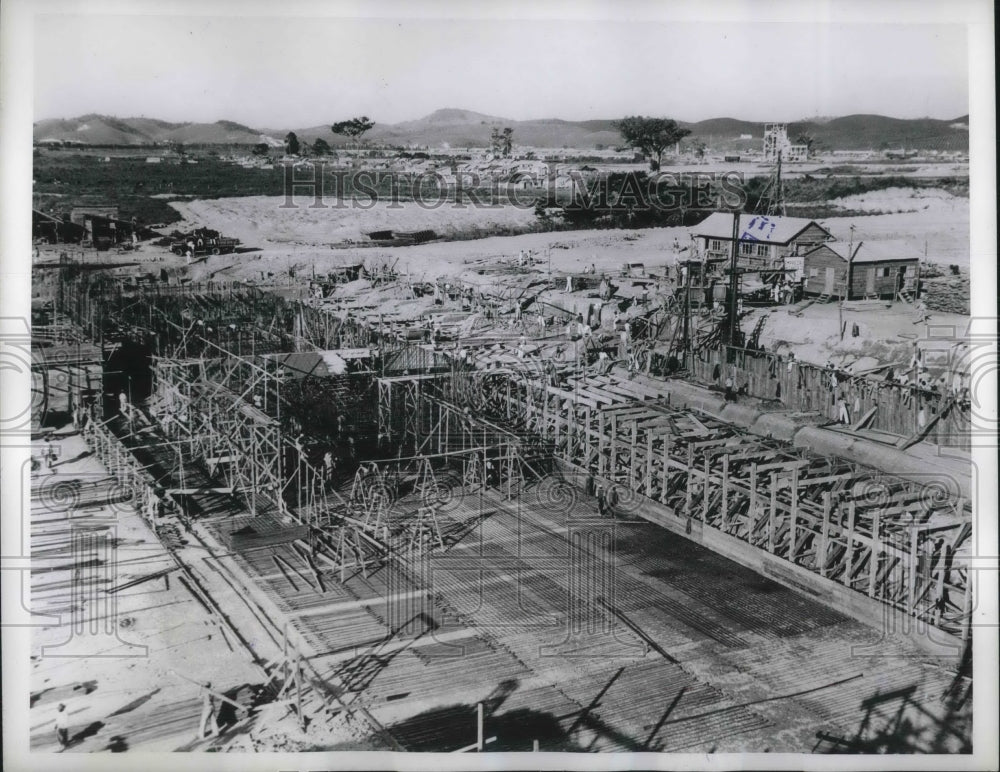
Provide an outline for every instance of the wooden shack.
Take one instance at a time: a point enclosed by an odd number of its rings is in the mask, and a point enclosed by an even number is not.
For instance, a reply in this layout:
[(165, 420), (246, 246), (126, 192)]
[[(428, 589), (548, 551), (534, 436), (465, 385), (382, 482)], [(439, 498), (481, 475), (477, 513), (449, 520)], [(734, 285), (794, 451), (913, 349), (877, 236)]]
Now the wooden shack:
[(909, 243), (895, 241), (863, 242), (854, 245), (844, 242), (829, 242), (816, 246), (804, 255), (804, 272), (803, 285), (805, 294), (840, 298), (850, 300), (869, 298), (894, 298), (898, 293), (911, 294), (917, 290), (921, 254)]

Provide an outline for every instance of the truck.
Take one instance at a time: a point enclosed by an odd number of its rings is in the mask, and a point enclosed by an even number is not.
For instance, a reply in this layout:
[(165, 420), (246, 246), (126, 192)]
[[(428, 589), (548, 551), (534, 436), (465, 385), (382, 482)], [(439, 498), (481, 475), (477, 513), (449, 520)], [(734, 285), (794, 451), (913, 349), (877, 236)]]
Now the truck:
[(222, 236), (218, 231), (205, 228), (201, 228), (193, 231), (189, 234), (173, 241), (170, 247), (171, 251), (179, 255), (184, 255), (189, 252), (194, 256), (213, 254), (226, 254), (234, 252), (241, 242), (237, 239)]

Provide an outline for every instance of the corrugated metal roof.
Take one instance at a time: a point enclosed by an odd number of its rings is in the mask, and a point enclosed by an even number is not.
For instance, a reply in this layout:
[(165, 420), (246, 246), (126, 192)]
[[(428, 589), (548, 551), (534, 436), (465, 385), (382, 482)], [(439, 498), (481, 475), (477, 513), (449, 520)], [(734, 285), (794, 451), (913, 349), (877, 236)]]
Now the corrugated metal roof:
[[(900, 240), (886, 240), (882, 241), (863, 242), (853, 247), (857, 252), (853, 260), (854, 264), (894, 261), (919, 261), (923, 255), (918, 249), (908, 242)], [(828, 249), (845, 261), (849, 258), (849, 251), (852, 247), (849, 242), (828, 242), (806, 253), (807, 256), (824, 248)]]
[[(821, 226), (813, 220), (805, 218), (740, 214), (740, 238), (764, 243), (786, 245), (810, 225)], [(730, 213), (715, 212), (693, 229), (695, 236), (731, 240), (733, 229), (733, 217)]]

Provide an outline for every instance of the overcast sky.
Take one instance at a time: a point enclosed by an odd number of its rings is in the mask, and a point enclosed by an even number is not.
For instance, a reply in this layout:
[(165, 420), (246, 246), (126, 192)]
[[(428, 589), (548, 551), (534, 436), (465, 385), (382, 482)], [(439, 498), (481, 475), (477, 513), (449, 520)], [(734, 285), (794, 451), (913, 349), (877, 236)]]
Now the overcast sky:
[(160, 16), (36, 16), (34, 71), (35, 119), (76, 116), (94, 112), (122, 117), (143, 116), (175, 121), (233, 120), (257, 128), (302, 128), (364, 113), (381, 124), (419, 118), (439, 108), (462, 108), (517, 120), (555, 117), (573, 120), (616, 117), (639, 113), (694, 121), (713, 117), (789, 121), (811, 117), (874, 113), (896, 117), (952, 118), (969, 112), (967, 47), (964, 27), (957, 25), (846, 25), (790, 23), (675, 23), (615, 21), (421, 20)]

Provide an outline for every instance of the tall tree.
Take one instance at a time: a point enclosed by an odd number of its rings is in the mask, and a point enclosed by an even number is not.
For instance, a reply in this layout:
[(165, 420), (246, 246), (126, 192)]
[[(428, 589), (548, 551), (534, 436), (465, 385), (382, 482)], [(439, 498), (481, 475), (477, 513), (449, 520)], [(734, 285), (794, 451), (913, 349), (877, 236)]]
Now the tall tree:
[(330, 146), (327, 141), (322, 138), (317, 138), (312, 145), (312, 149), (315, 155), (319, 156), (331, 154), (332, 151)]
[(642, 152), (649, 159), (650, 170), (655, 171), (659, 169), (663, 152), (670, 146), (675, 144), (690, 134), (689, 130), (680, 127), (675, 120), (640, 116), (630, 116), (614, 123), (628, 145)]
[(294, 132), (290, 132), (285, 136), (286, 154), (295, 156), (299, 154), (300, 146), (299, 140)]
[(366, 116), (362, 116), (348, 120), (338, 122), (332, 125), (331, 130), (334, 134), (346, 136), (356, 139), (360, 139), (365, 133), (374, 127), (375, 123)]

